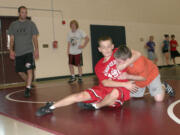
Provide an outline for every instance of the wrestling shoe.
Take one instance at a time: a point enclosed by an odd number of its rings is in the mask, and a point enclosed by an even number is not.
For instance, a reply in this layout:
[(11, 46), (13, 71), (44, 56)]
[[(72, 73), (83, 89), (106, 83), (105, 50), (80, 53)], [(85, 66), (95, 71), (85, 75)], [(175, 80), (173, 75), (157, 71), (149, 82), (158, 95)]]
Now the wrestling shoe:
[(46, 105), (38, 109), (36, 113), (36, 116), (40, 117), (51, 113), (53, 112), (53, 109), (49, 109), (51, 108), (49, 107), (53, 105), (53, 102), (47, 102)]
[(26, 88), (25, 92), (24, 93), (24, 97), (28, 98), (29, 96), (30, 98), (30, 91), (31, 89), (30, 88)]
[(165, 87), (166, 92), (170, 97), (174, 97), (175, 96), (175, 92), (173, 88), (166, 82), (164, 81), (163, 83)]
[(82, 81), (82, 76), (78, 76), (78, 82), (81, 83)]
[(76, 81), (76, 77), (75, 76), (73, 77), (72, 75), (68, 82), (69, 83), (74, 83), (72, 82)]
[(78, 105), (78, 106), (83, 109), (92, 110), (96, 110), (96, 108), (92, 105), (93, 104), (80, 102), (76, 104)]

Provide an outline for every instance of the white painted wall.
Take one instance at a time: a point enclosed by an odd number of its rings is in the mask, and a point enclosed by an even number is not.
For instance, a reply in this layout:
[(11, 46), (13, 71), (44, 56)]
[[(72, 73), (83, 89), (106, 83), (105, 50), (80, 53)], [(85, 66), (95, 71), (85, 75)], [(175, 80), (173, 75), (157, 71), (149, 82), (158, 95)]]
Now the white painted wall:
[[(69, 24), (70, 20), (74, 19), (78, 20), (80, 24), (80, 28), (83, 29), (90, 37), (90, 24), (110, 25), (114, 25), (125, 26), (126, 32), (127, 45), (131, 48), (138, 50), (144, 55), (146, 55), (146, 51), (143, 46), (148, 39), (149, 35), (154, 35), (157, 46), (157, 54), (159, 58), (158, 65), (164, 65), (165, 63), (162, 55), (160, 46), (163, 39), (163, 35), (167, 33), (176, 35), (176, 39), (180, 42), (180, 15), (178, 12), (180, 1), (178, 0), (135, 0), (54, 0), (54, 9), (62, 10), (66, 21), (66, 25), (61, 24), (62, 19), (60, 13), (54, 13), (55, 31), (56, 35), (55, 38), (59, 43), (58, 49), (54, 50), (51, 45), (53, 40), (52, 17), (50, 12), (33, 11), (29, 10), (28, 12), (32, 19), (36, 24), (38, 28), (40, 33), (39, 37), (40, 59), (36, 62), (37, 68), (36, 73), (36, 77), (39, 78), (59, 76), (69, 75), (68, 60), (66, 52), (67, 44), (67, 34), (69, 30)], [(36, 8), (51, 9), (51, 0), (0, 0), (1, 6), (9, 6), (18, 7), (23, 4), (29, 8)], [(84, 50), (83, 56), (84, 58), (84, 64), (83, 69), (84, 73), (92, 73), (92, 65), (91, 46), (90, 42)], [(17, 15), (17, 10), (11, 9), (0, 9), (0, 16), (13, 16)], [(42, 48), (42, 44), (48, 44), (51, 46), (48, 48)], [(141, 42), (139, 38), (144, 38), (146, 41)], [(177, 62), (180, 63), (180, 58), (177, 58)]]

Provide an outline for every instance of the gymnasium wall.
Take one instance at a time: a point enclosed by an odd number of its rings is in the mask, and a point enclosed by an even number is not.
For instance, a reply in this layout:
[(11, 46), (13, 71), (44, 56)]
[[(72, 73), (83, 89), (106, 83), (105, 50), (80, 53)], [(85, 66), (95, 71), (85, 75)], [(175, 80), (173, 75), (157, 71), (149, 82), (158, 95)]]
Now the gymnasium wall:
[[(29, 10), (28, 13), (36, 24), (40, 32), (39, 39), (40, 59), (36, 61), (37, 68), (36, 73), (36, 78), (40, 78), (49, 77), (69, 75), (68, 62), (66, 51), (67, 45), (67, 34), (69, 30), (69, 24), (70, 20), (74, 19), (78, 20), (80, 24), (80, 28), (84, 30), (90, 36), (90, 32), (89, 25), (91, 24), (114, 25), (125, 26), (126, 32), (127, 45), (132, 48), (140, 51), (144, 55), (146, 55), (146, 51), (143, 47), (148, 38), (149, 35), (154, 35), (157, 46), (157, 53), (159, 60), (157, 65), (164, 65), (165, 63), (161, 51), (160, 46), (163, 39), (163, 34), (167, 33), (176, 35), (176, 39), (180, 42), (180, 14), (176, 14), (179, 8), (180, 2), (179, 0), (136, 0), (54, 0), (53, 3), (54, 9), (61, 10), (63, 11), (64, 18), (66, 21), (66, 25), (61, 24), (62, 19), (60, 13), (54, 13), (55, 31), (55, 39), (58, 41), (59, 45), (58, 49), (53, 49), (51, 45), (53, 40), (52, 17), (50, 12), (33, 11)], [(8, 6), (19, 7), (20, 5), (24, 5), (30, 8), (38, 8), (51, 9), (51, 0), (0, 0), (0, 6)], [(91, 43), (89, 42), (83, 53), (84, 59), (84, 64), (83, 69), (84, 73), (92, 73)], [(0, 9), (0, 16), (13, 16), (17, 15), (17, 10), (11, 9)], [(49, 48), (42, 48), (42, 44), (49, 44)], [(177, 58), (178, 63), (180, 63), (180, 58)], [(144, 39), (144, 41), (140, 41), (140, 37)]]

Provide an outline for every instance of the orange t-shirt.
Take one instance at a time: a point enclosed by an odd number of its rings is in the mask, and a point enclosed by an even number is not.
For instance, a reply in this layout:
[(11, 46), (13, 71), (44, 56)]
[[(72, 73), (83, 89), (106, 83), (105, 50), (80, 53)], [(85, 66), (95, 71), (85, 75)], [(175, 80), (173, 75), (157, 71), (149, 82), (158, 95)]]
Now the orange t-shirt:
[(136, 60), (133, 64), (128, 67), (127, 72), (129, 74), (140, 76), (144, 77), (147, 80), (143, 81), (136, 81), (136, 85), (142, 88), (145, 87), (153, 80), (159, 75), (159, 71), (156, 65), (151, 61), (146, 58), (147, 57), (142, 56)]

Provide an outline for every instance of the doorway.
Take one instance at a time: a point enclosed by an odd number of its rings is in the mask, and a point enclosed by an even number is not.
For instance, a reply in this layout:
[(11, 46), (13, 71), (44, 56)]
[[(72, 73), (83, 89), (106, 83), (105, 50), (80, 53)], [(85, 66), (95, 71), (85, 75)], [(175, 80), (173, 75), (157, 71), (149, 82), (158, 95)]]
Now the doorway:
[(101, 25), (90, 25), (91, 37), (91, 41), (92, 55), (93, 67), (93, 71), (94, 73), (94, 68), (97, 62), (103, 57), (101, 53), (98, 50), (98, 39), (102, 36), (110, 36), (112, 39), (115, 46), (116, 47), (118, 47), (120, 45), (126, 45), (126, 41), (125, 28), (124, 26), (117, 26)]
[(8, 33), (8, 29), (10, 25), (12, 22), (17, 20), (18, 18), (19, 17), (2, 16), (0, 16), (0, 86), (8, 85), (10, 84), (14, 84), (22, 82), (24, 82), (20, 77), (15, 71), (15, 67), (14, 62), (13, 60), (10, 60), (9, 55), (10, 40), (10, 36), (6, 33)]

